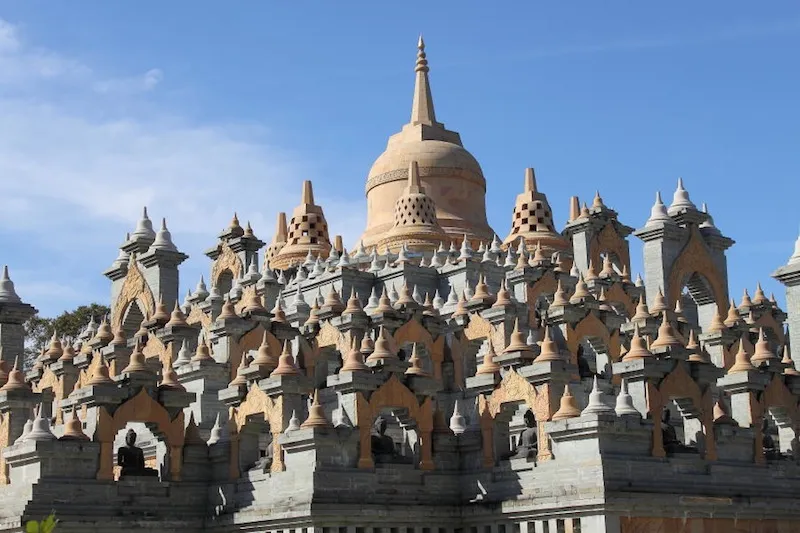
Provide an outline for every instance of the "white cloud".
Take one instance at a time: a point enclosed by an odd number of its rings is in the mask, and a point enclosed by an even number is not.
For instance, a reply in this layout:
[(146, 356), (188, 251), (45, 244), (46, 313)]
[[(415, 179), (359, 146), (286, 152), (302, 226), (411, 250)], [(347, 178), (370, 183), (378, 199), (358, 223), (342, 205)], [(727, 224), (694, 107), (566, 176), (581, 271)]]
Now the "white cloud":
[[(195, 124), (162, 108), (143, 116), (115, 114), (121, 102), (143, 98), (158, 87), (164, 76), (160, 69), (122, 79), (107, 79), (76, 59), (29, 45), (20, 38), (18, 28), (0, 19), (0, 249), (5, 251), (0, 262), (12, 264), (12, 272), (24, 273), (17, 282), (18, 293), (26, 300), (49, 294), (50, 301), (30, 301), (47, 315), (92, 300), (106, 300), (107, 281), (98, 274), (112, 262), (126, 231), (132, 230), (144, 204), (156, 223), (165, 215), (177, 246), (193, 257), (182, 269), (184, 292), (209, 265), (201, 251), (214, 244), (218, 232), (227, 224), (235, 210), (243, 221), (249, 219), (260, 238), (269, 241), (277, 210), (289, 211), (298, 202), (302, 178), (315, 174), (295, 154), (271, 142), (268, 128), (241, 124)], [(316, 198), (324, 207), (332, 229), (352, 242), (362, 227), (363, 199), (320, 198)], [(67, 85), (78, 94), (67, 100), (48, 97)]]
[(151, 91), (163, 80), (163, 73), (160, 69), (154, 68), (149, 70), (142, 75), (119, 79), (110, 79), (97, 82), (94, 85), (94, 90), (99, 93), (104, 94), (120, 94), (127, 95)]

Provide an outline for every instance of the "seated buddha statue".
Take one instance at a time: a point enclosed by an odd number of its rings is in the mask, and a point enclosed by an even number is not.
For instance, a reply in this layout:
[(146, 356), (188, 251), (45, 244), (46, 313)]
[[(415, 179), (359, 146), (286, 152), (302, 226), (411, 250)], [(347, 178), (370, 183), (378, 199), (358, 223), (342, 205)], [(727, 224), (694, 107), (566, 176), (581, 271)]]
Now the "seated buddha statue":
[(120, 478), (129, 477), (158, 477), (158, 471), (154, 469), (146, 467), (145, 464), (144, 454), (141, 448), (137, 447), (135, 444), (137, 437), (136, 433), (133, 429), (129, 429), (125, 437), (126, 445), (121, 447), (117, 450), (117, 464), (121, 467)]
[(671, 414), (668, 409), (664, 409), (662, 415), (662, 424), (661, 428), (662, 434), (662, 442), (664, 450), (668, 455), (676, 452), (697, 452), (695, 448), (686, 445), (677, 438), (677, 434), (675, 428), (670, 422)]
[(535, 457), (538, 451), (538, 430), (535, 417), (531, 410), (527, 410), (524, 415), (524, 422), (526, 427), (519, 436), (517, 442), (517, 446), (510, 458), (526, 458)]
[(371, 434), (371, 446), (374, 459), (376, 463), (387, 463), (396, 462), (399, 457), (393, 440), (390, 436), (386, 435), (387, 421), (383, 416), (378, 416), (375, 421), (373, 428), (376, 434)]

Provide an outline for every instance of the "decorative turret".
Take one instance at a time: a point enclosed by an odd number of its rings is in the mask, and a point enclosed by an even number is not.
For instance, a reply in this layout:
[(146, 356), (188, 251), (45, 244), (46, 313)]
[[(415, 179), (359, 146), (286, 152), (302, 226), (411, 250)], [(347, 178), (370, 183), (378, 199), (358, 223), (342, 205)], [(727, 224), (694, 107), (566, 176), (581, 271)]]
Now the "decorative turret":
[(424, 42), (420, 36), (415, 69), (415, 87), (410, 121), (400, 131), (389, 139), (386, 150), (378, 158), (370, 170), (366, 186), (368, 210), (366, 228), (361, 238), (364, 246), (373, 247), (394, 225), (394, 205), (404, 192), (408, 178), (407, 172), (412, 161), (417, 161), (421, 184), (436, 207), (436, 218), (450, 240), (454, 240), (466, 233), (472, 242), (491, 240), (494, 233), (488, 225), (485, 204), (486, 182), (479, 164), (463, 146), (458, 133), (446, 129), (443, 123), (437, 122), (429, 80), (429, 69)]
[(274, 269), (285, 269), (293, 263), (302, 263), (309, 252), (324, 258), (330, 253), (331, 247), (327, 223), (322, 208), (315, 204), (312, 185), (311, 181), (304, 181), (300, 204), (294, 209), (285, 244), (270, 265)]
[(27, 303), (23, 303), (16, 292), (14, 282), (10, 279), (8, 267), (4, 265), (0, 282), (0, 352), (2, 352), (2, 360), (10, 365), (16, 356), (23, 355), (25, 331), (23, 324), (30, 317), (37, 313), (36, 309)]
[(794, 246), (794, 252), (788, 260), (786, 264), (775, 271), (772, 276), (786, 287), (786, 299), (787, 307), (790, 343), (791, 347), (795, 350), (795, 355), (800, 345), (800, 236), (798, 236)]
[(545, 194), (538, 191), (535, 175), (533, 168), (526, 168), (525, 173), (524, 191), (517, 196), (514, 208), (511, 231), (504, 241), (507, 246), (515, 242), (522, 237), (528, 246), (532, 247), (539, 244), (546, 249), (569, 250), (569, 244), (563, 236), (555, 230), (552, 211)]
[(266, 251), (265, 258), (266, 264), (271, 266), (271, 263), (283, 247), (286, 245), (288, 236), (286, 213), (280, 212), (277, 216), (276, 229), (271, 243)]
[(447, 238), (439, 224), (436, 215), (436, 207), (433, 201), (427, 194), (425, 189), (421, 184), (419, 176), (419, 169), (417, 161), (413, 161), (409, 164), (408, 177), (408, 182), (403, 195), (399, 197), (395, 204), (394, 213), (395, 220), (394, 225), (385, 238), (378, 241), (378, 247), (385, 247), (391, 251), (403, 250), (407, 247), (434, 251), (441, 242)]

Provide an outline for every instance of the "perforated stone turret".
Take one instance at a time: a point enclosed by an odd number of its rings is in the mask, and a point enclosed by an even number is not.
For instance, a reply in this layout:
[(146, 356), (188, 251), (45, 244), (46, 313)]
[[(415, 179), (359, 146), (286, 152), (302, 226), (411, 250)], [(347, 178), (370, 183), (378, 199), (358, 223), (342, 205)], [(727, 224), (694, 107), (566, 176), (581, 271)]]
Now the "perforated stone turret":
[(436, 206), (420, 182), (418, 165), (416, 161), (412, 161), (409, 166), (408, 177), (408, 184), (403, 195), (398, 198), (395, 204), (394, 215), (395, 219), (394, 225), (386, 237), (377, 242), (379, 247), (388, 247), (392, 252), (407, 247), (433, 251), (447, 237), (438, 222), (436, 215)]
[(547, 249), (569, 250), (569, 244), (563, 236), (555, 229), (552, 210), (545, 194), (538, 191), (535, 174), (533, 168), (526, 168), (525, 173), (525, 182), (524, 191), (517, 196), (513, 212), (511, 231), (504, 241), (506, 245), (516, 242), (520, 237), (524, 239), (528, 247), (532, 248), (538, 244)]
[(284, 269), (295, 263), (299, 264), (304, 261), (308, 253), (326, 258), (330, 252), (331, 248), (328, 225), (321, 207), (315, 204), (312, 185), (311, 181), (304, 181), (300, 205), (295, 208), (289, 224), (286, 244), (272, 261), (271, 267), (275, 269)]

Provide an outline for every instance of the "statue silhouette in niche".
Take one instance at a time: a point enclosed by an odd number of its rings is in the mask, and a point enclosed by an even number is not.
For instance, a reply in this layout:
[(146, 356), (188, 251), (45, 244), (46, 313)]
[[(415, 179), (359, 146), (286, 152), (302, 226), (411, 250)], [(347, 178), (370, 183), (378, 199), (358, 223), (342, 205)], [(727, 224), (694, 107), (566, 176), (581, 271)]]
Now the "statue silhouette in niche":
[(768, 423), (768, 419), (764, 417), (761, 424), (762, 438), (762, 447), (764, 455), (767, 460), (779, 460), (785, 458), (770, 433), (770, 428)]
[(517, 446), (510, 456), (511, 459), (536, 457), (538, 450), (538, 432), (535, 415), (530, 409), (525, 412), (523, 419), (526, 427), (518, 437)]
[(135, 444), (137, 436), (133, 429), (129, 429), (125, 437), (126, 445), (120, 447), (117, 451), (117, 463), (121, 468), (120, 479), (127, 477), (158, 477), (158, 471), (154, 469), (146, 467), (145, 464), (144, 454), (141, 448), (137, 447)]
[(251, 465), (248, 470), (252, 471), (265, 472), (271, 467), (273, 459), (273, 442), (270, 440), (265, 450), (260, 450), (260, 458)]
[(668, 409), (664, 409), (662, 413), (662, 428), (661, 426), (663, 448), (667, 454), (686, 452), (692, 453), (697, 451), (694, 447), (688, 446), (678, 440), (676, 430), (670, 421), (671, 417), (671, 413)]
[(371, 445), (373, 457), (376, 464), (399, 463), (410, 463), (411, 461), (397, 452), (394, 441), (390, 436), (386, 435), (387, 421), (383, 416), (378, 416), (373, 425), (376, 434), (371, 435)]

